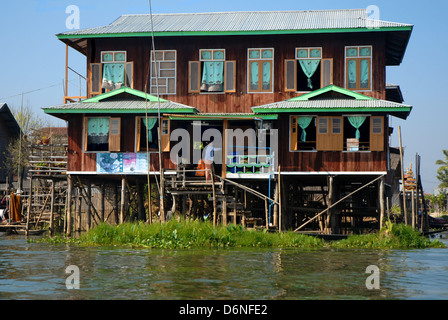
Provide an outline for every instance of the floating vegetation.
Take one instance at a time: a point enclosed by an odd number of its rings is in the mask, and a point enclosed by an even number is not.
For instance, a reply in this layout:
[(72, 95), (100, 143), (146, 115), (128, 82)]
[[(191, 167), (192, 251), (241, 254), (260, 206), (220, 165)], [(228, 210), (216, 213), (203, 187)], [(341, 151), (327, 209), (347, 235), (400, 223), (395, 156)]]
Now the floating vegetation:
[(148, 248), (164, 248), (168, 249), (191, 248), (218, 248), (241, 247), (255, 247), (264, 248), (268, 247), (289, 248), (360, 248), (383, 249), (403, 249), (437, 247), (446, 247), (439, 240), (431, 241), (409, 226), (394, 224), (390, 222), (378, 233), (366, 235), (354, 235), (342, 240), (328, 242), (316, 237), (290, 232), (277, 233), (264, 230), (248, 230), (239, 225), (219, 226), (214, 229), (212, 223), (200, 221), (178, 221), (174, 219), (165, 224), (155, 223), (149, 225), (143, 222), (133, 223), (126, 223), (116, 226), (104, 223), (77, 238), (49, 237), (38, 240), (53, 243), (71, 243), (83, 246), (128, 246)]

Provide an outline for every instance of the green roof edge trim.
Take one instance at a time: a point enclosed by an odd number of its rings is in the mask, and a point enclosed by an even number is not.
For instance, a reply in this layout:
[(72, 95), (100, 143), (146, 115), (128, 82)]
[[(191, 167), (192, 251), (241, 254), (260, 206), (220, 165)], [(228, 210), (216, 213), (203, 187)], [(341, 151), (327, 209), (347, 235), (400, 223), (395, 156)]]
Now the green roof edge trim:
[[(87, 109), (82, 109), (52, 108), (43, 108), (44, 112), (48, 114), (137, 114), (141, 113), (142, 114), (146, 113), (146, 109), (93, 109), (85, 108)], [(171, 113), (176, 113), (195, 114), (197, 109), (186, 108), (170, 109), (165, 109), (161, 108), (159, 112), (168, 114)], [(158, 109), (148, 109), (148, 113), (154, 114), (158, 113)]]
[(401, 112), (410, 112), (413, 107), (394, 107), (372, 108), (366, 107), (344, 108), (271, 108), (255, 107), (251, 109), (256, 113), (260, 112), (261, 113), (304, 113), (333, 112), (337, 113), (344, 112), (384, 112), (388, 113)]
[[(98, 95), (81, 101), (81, 103), (91, 103), (100, 102), (100, 101), (114, 96), (123, 93), (128, 93), (135, 96), (139, 97), (143, 99), (146, 99), (151, 102), (158, 102), (159, 98), (141, 91), (127, 87), (123, 87), (100, 95)], [(167, 102), (169, 101), (161, 98), (160, 97), (160, 102)]]
[(188, 115), (182, 116), (183, 117), (172, 115), (174, 116), (169, 116), (170, 120), (220, 120), (224, 120), (227, 118), (242, 118), (250, 120), (253, 119), (258, 118), (262, 120), (277, 120), (279, 115), (275, 114), (259, 114), (237, 115), (239, 114), (231, 115), (232, 114), (226, 115), (221, 115), (223, 116), (216, 115), (198, 114), (194, 116), (196, 117), (189, 117)]
[[(164, 32), (154, 32), (154, 36), (216, 36), (239, 35), (268, 35), (275, 34), (273, 35), (286, 34), (303, 34), (326, 33), (335, 33), (372, 32), (395, 31), (413, 31), (413, 26), (403, 26), (401, 27), (392, 27), (370, 28), (355, 28), (333, 29), (316, 29), (294, 30), (268, 30), (246, 31), (186, 31)], [(135, 32), (133, 33), (112, 33), (90, 34), (57, 34), (58, 40), (69, 39), (89, 38), (118, 37), (145, 37), (152, 36), (152, 32)]]
[(322, 88), (300, 96), (285, 100), (288, 101), (307, 101), (311, 98), (315, 97), (327, 92), (332, 91), (340, 93), (351, 97), (356, 99), (357, 100), (378, 100), (374, 98), (364, 95), (360, 93), (356, 92), (346, 89), (333, 85), (329, 85), (329, 86)]

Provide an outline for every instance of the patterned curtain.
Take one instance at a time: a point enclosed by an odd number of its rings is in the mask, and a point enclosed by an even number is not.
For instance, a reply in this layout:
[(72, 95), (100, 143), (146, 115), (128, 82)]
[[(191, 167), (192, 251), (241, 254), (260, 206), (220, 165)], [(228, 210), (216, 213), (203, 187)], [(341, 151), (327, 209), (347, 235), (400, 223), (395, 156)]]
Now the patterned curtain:
[(124, 83), (125, 69), (125, 64), (123, 63), (105, 63), (103, 67), (103, 81), (102, 88), (106, 89), (111, 90), (117, 89), (122, 87)]
[(320, 63), (320, 60), (316, 59), (307, 60), (301, 59), (303, 60), (299, 60), (300, 65), (305, 75), (307, 76), (308, 80), (308, 87), (311, 89), (313, 89), (311, 78), (313, 76), (317, 69)]
[(224, 72), (224, 61), (215, 61), (217, 62), (210, 61), (212, 62), (204, 62), (203, 66), (203, 70), (201, 90), (209, 92), (223, 92)]

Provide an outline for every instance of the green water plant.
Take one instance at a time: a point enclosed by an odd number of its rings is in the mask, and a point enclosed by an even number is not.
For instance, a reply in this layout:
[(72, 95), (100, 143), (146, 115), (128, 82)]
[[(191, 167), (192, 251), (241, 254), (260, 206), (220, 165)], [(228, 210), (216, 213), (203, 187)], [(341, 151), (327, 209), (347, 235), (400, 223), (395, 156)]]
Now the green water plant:
[(148, 248), (164, 248), (168, 249), (189, 248), (218, 248), (241, 247), (253, 247), (264, 248), (268, 247), (287, 248), (356, 248), (389, 249), (444, 247), (443, 243), (436, 240), (431, 241), (409, 226), (395, 224), (389, 221), (385, 223), (385, 227), (377, 233), (366, 235), (354, 235), (342, 240), (328, 242), (319, 238), (291, 232), (269, 232), (265, 230), (248, 230), (239, 225), (218, 226), (214, 228), (212, 222), (196, 220), (192, 221), (174, 219), (165, 224), (158, 223), (148, 224), (142, 222), (134, 223), (125, 223), (117, 226), (113, 226), (105, 223), (98, 226), (77, 238), (49, 237), (41, 240), (54, 243), (67, 242), (83, 246), (130, 246)]

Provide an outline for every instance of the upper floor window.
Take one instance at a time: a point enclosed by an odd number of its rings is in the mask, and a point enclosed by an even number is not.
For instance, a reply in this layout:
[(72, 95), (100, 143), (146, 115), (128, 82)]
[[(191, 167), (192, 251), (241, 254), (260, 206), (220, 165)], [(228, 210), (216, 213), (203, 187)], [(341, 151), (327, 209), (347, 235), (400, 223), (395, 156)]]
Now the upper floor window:
[(345, 47), (346, 81), (346, 88), (351, 90), (364, 91), (371, 91), (372, 63), (372, 46), (357, 46), (355, 47)]
[(322, 54), (322, 48), (318, 47), (314, 47), (310, 48), (296, 48), (295, 53), (295, 59), (285, 59), (285, 91), (290, 92), (305, 92), (315, 90), (329, 85), (333, 83), (333, 59), (323, 59)]
[(273, 91), (274, 49), (272, 48), (263, 48), (257, 49), (248, 49), (248, 93), (262, 93), (267, 92), (272, 93)]
[(176, 50), (154, 50), (151, 54), (151, 86), (150, 90), (151, 94), (176, 94), (176, 59), (177, 55)]
[(126, 51), (101, 51), (101, 63), (90, 63), (90, 70), (89, 78), (90, 82), (90, 94), (95, 95), (120, 88), (124, 86), (133, 88), (133, 68), (134, 66), (132, 61), (127, 61), (127, 55)]
[(225, 49), (201, 49), (199, 52), (199, 61), (189, 61), (189, 76), (188, 93), (213, 93), (236, 92), (236, 61), (230, 60), (226, 60), (226, 53)]

